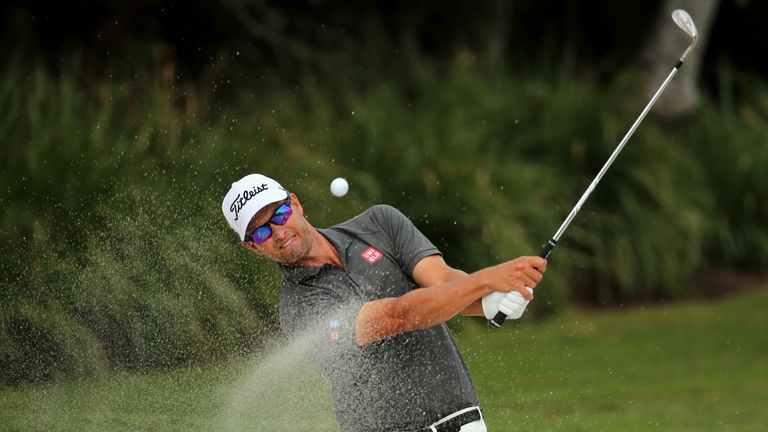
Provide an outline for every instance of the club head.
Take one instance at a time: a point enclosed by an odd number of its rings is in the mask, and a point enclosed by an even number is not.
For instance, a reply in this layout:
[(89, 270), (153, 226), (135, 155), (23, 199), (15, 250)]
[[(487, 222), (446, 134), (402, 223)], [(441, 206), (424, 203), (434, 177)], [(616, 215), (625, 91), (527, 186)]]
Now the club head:
[(690, 15), (684, 9), (678, 9), (673, 11), (671, 15), (676, 25), (684, 31), (691, 39), (691, 43), (682, 56), (681, 55), (680, 62), (684, 61), (687, 56), (694, 47), (698, 38), (698, 31)]
[(698, 32), (696, 27), (691, 17), (684, 9), (678, 9), (673, 11), (671, 15), (675, 23), (687, 34), (694, 40), (698, 38)]

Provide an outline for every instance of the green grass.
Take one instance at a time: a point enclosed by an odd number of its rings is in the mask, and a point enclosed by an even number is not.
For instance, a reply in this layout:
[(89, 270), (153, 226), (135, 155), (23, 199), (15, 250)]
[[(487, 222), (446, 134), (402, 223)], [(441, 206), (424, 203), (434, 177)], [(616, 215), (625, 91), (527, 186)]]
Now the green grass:
[[(768, 315), (763, 312), (768, 302), (768, 290), (763, 289), (713, 302), (694, 302), (595, 312), (570, 312), (540, 323), (527, 318), (495, 332), (474, 320), (465, 319), (458, 324), (457, 339), (475, 380), (491, 432), (547, 430), (556, 431), (705, 431), (763, 431), (768, 421)], [(259, 360), (244, 361), (218, 368), (184, 369), (166, 373), (107, 375), (99, 378), (42, 387), (0, 388), (0, 431), (169, 431), (246, 430), (335, 431), (323, 379), (291, 350), (283, 350)]]
[[(651, 430), (697, 431), (706, 430), (764, 430), (768, 420), (768, 323), (763, 310), (768, 303), (768, 292), (761, 291), (719, 302), (678, 304), (593, 314), (573, 313), (539, 326), (519, 325), (514, 330), (514, 337), (474, 335), (462, 338), (464, 352), (467, 356), (488, 414), (491, 430), (508, 431), (558, 430), (563, 431), (612, 430), (640, 431)], [(507, 379), (497, 379), (500, 370), (505, 372)]]

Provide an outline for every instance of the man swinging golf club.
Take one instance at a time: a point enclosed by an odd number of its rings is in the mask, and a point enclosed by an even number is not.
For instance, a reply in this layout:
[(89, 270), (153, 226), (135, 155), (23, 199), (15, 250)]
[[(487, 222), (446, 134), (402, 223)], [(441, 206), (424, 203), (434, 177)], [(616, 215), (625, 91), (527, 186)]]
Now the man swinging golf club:
[(343, 431), (382, 431), (485, 432), (486, 428), (472, 382), (445, 322), (455, 315), (484, 315), (500, 328), (505, 319), (519, 317), (546, 269), (546, 258), (588, 197), (696, 44), (698, 33), (691, 17), (683, 9), (672, 12), (673, 21), (691, 38), (691, 43), (556, 233), (537, 257), (521, 257), (468, 275), (447, 265), (439, 252), (413, 224), (394, 208), (381, 205), (373, 207), (352, 219), (327, 229), (315, 229), (306, 219), (299, 200), (273, 180), (258, 174), (250, 175), (233, 184), (222, 204), (223, 213), (245, 247), (277, 262), (283, 272), (283, 285), (280, 294), (280, 324), (287, 334), (299, 334), (317, 321), (326, 326), (326, 338), (317, 338), (312, 356), (330, 379), (336, 416)]
[(222, 202), (224, 216), (245, 247), (278, 263), (283, 275), (280, 297), (280, 326), (286, 334), (297, 337), (319, 329), (309, 356), (329, 377), (336, 419), (344, 432), (390, 432), (435, 431), (486, 432), (486, 428), (473, 383), (445, 322), (456, 315), (483, 315), (490, 320), (499, 311), (512, 318), (520, 316), (546, 269), (546, 259), (534, 256), (520, 257), (468, 275), (447, 265), (438, 249), (400, 212), (390, 206), (376, 205), (354, 218), (326, 229), (317, 229), (308, 222), (299, 199), (274, 180), (259, 174), (250, 174), (234, 183)]

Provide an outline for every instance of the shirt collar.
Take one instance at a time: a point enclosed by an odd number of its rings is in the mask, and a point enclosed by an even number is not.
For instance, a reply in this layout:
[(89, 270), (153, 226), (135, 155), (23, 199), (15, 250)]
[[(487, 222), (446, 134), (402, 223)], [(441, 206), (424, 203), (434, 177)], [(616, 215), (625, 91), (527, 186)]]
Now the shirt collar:
[[(347, 251), (352, 242), (352, 238), (344, 233), (340, 230), (331, 228), (325, 229), (317, 229), (317, 231), (327, 239), (328, 239), (338, 252), (343, 266), (346, 267), (347, 255)], [(297, 283), (315, 276), (328, 264), (321, 266), (290, 266), (279, 263), (277, 263), (285, 278), (294, 283)]]

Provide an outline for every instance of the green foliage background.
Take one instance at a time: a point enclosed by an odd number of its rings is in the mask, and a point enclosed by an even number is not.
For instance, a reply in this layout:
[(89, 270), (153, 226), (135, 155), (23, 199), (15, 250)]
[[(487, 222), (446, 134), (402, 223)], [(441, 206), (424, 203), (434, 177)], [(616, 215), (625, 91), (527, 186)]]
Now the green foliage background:
[[(488, 69), (464, 55), (438, 65), (408, 48), (395, 60), (371, 56), (362, 63), (364, 72), (310, 70), (290, 79), (274, 71), (251, 77), (235, 52), (225, 51), (199, 79), (183, 80), (161, 47), (142, 61), (110, 67), (100, 79), (93, 79), (77, 52), (63, 59), (57, 70), (17, 51), (0, 70), (0, 137), (3, 146), (0, 233), (0, 383), (13, 384), (91, 375), (115, 368), (141, 370), (205, 363), (251, 352), (275, 329), (278, 277), (275, 267), (240, 248), (220, 214), (220, 200), (231, 182), (253, 171), (272, 175), (298, 195), (315, 226), (330, 226), (378, 202), (400, 207), (444, 252), (450, 264), (469, 271), (524, 254), (534, 254), (554, 232), (646, 102), (633, 94), (632, 77), (622, 75), (608, 83), (581, 79), (567, 69), (556, 73), (522, 74), (504, 67)], [(768, 181), (764, 167), (768, 166), (768, 87), (750, 81), (751, 98), (729, 98), (747, 79), (722, 70), (718, 105), (707, 99), (696, 117), (667, 125), (649, 117), (574, 222), (551, 259), (550, 269), (533, 305), (535, 314), (554, 313), (573, 301), (607, 304), (679, 298), (698, 294), (696, 273), (711, 267), (763, 272), (768, 262)], [(342, 200), (331, 197), (327, 189), (331, 178), (348, 177), (352, 191)]]

